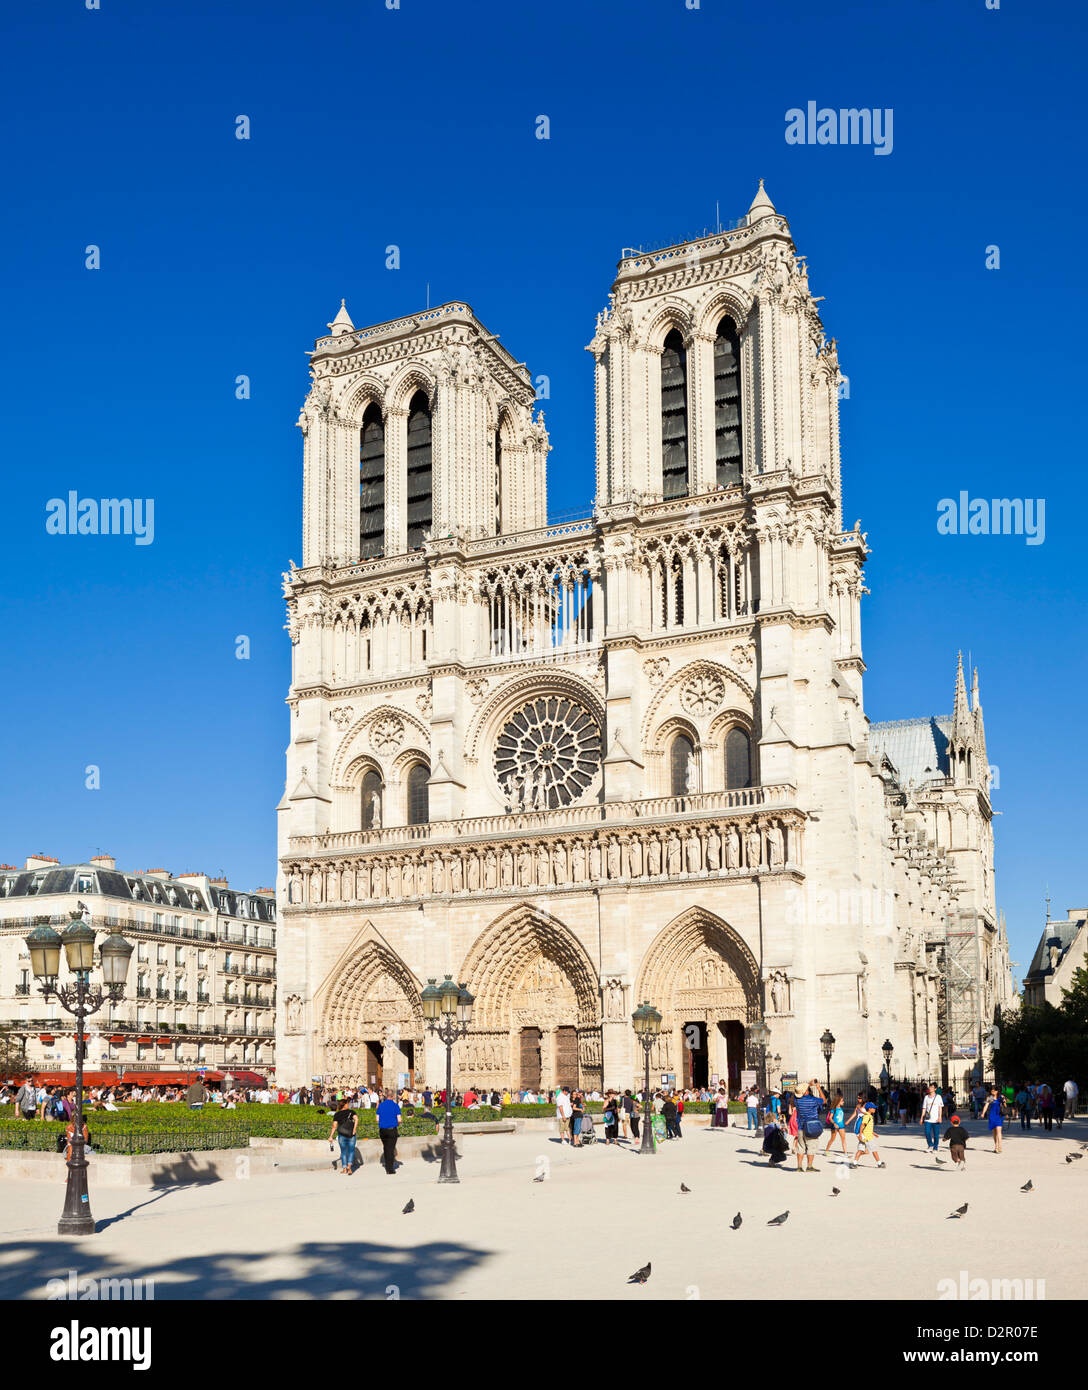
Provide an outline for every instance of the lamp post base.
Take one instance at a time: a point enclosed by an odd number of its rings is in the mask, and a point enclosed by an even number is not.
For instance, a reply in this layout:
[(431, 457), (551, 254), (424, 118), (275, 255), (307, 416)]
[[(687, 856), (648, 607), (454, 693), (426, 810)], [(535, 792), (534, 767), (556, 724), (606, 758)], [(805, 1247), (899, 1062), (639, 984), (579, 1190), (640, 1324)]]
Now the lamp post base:
[(96, 1230), (96, 1224), (92, 1216), (62, 1216), (58, 1223), (58, 1235), (87, 1235), (94, 1234)]

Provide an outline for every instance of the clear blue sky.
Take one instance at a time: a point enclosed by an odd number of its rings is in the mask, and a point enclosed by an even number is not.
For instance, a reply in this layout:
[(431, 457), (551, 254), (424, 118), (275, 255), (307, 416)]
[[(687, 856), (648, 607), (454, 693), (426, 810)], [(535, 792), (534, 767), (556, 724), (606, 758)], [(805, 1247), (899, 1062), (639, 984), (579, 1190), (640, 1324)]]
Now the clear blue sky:
[[(242, 888), (273, 883), (290, 664), (278, 575), (299, 554), (301, 446), (294, 424), (307, 384), (305, 353), (344, 297), (361, 325), (456, 297), (464, 299), (530, 370), (550, 376), (551, 508), (585, 508), (593, 492), (592, 361), (585, 352), (623, 245), (680, 238), (745, 212), (760, 176), (791, 225), (852, 387), (842, 413), (846, 524), (860, 516), (873, 548), (864, 616), (867, 710), (874, 720), (950, 711), (957, 647), (979, 665), (991, 760), (1000, 768), (997, 882), (1017, 961), (1029, 961), (1048, 882), (1056, 914), (1085, 901), (1081, 705), (1086, 673), (1082, 538), (1084, 283), (1079, 242), (1085, 223), (1084, 6), (974, 1), (745, 5), (716, 0), (534, 5), (312, 0), (158, 4), (71, 0), (4, 11), (5, 215), (0, 223), (5, 437), (4, 760), (0, 858), (13, 863), (40, 849), (70, 861), (106, 848), (126, 867), (224, 871)], [(68, 493), (155, 499), (155, 543), (46, 535), (45, 503)], [(974, 497), (1045, 497), (1046, 540), (936, 534), (937, 501), (964, 488)], [(812, 99), (822, 106), (893, 108), (894, 150), (785, 144), (785, 112)], [(101, 247), (101, 270), (84, 269), (86, 245)], [(84, 789), (86, 765), (101, 767), (101, 790)], [(235, 400), (237, 375), (251, 377), (252, 399)], [(401, 247), (401, 270), (384, 269), (388, 244)], [(251, 118), (252, 139), (235, 139), (236, 115)], [(252, 639), (251, 660), (234, 658), (239, 633)], [(533, 138), (539, 114), (551, 118), (551, 140)], [(985, 269), (985, 247), (1000, 246), (1000, 270)]]

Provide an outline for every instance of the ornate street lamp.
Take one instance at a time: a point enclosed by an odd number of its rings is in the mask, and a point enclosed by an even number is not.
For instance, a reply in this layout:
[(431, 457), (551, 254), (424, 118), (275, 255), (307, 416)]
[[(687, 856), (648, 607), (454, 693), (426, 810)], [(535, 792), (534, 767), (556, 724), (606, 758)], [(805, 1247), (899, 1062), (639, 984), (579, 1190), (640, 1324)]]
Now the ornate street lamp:
[(827, 1091), (830, 1098), (830, 1062), (836, 1043), (836, 1039), (829, 1029), (825, 1030), (819, 1041), (825, 1058)]
[(422, 992), (421, 999), (426, 1026), (446, 1046), (446, 1095), (444, 1133), (440, 1144), (441, 1164), (438, 1183), (458, 1183), (453, 1125), (452, 1092), (452, 1051), (453, 1043), (466, 1037), (471, 1022), (474, 998), (465, 986), (459, 986), (448, 974), (439, 986), (432, 977)]
[(770, 1029), (762, 1018), (749, 1027), (747, 1031), (748, 1042), (755, 1048), (759, 1061), (759, 1070), (760, 1086), (763, 1093), (767, 1090), (766, 1079), (766, 1054), (770, 1038)]
[[(70, 924), (60, 935), (44, 921), (25, 938), (40, 993), (47, 999), (54, 996), (62, 1008), (76, 1019), (76, 1101), (64, 1210), (57, 1227), (60, 1235), (94, 1234), (95, 1224), (89, 1205), (83, 1119), (83, 1069), (86, 1048), (84, 1034), (85, 1019), (99, 1010), (106, 1001), (117, 1003), (123, 998), (133, 945), (114, 929), (99, 949), (105, 988), (90, 985), (90, 973), (94, 963), (95, 933), (82, 916), (86, 910), (81, 902), (70, 915)], [(58, 987), (60, 953), (62, 945), (74, 982)]]
[(887, 1081), (889, 1092), (891, 1088), (891, 1080), (890, 1065), (894, 1050), (894, 1046), (892, 1042), (886, 1039), (882, 1046), (882, 1051), (885, 1062), (885, 1070), (887, 1074), (888, 1081)]
[(645, 1060), (644, 1102), (643, 1129), (639, 1154), (653, 1154), (652, 1111), (650, 1092), (650, 1053), (659, 1036), (662, 1016), (648, 1001), (644, 1001), (632, 1015), (632, 1023), (638, 1039), (643, 1047)]
[(782, 1059), (780, 1054), (776, 1052), (773, 1062), (774, 1073), (779, 1083), (779, 1087), (781, 1087), (781, 1081)]

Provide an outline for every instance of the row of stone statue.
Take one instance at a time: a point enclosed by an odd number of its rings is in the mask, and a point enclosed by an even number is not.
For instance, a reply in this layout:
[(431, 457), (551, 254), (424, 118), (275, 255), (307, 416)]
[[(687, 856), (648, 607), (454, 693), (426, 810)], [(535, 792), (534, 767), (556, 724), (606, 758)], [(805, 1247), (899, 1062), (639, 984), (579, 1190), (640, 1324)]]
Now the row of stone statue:
[(563, 886), (572, 883), (678, 876), (725, 870), (779, 869), (797, 856), (787, 838), (795, 833), (792, 823), (776, 820), (751, 820), (742, 832), (738, 825), (678, 828), (665, 831), (570, 837), (484, 850), (452, 850), (396, 855), (385, 854), (360, 867), (296, 867), (289, 878), (291, 903), (412, 897), (506, 888)]

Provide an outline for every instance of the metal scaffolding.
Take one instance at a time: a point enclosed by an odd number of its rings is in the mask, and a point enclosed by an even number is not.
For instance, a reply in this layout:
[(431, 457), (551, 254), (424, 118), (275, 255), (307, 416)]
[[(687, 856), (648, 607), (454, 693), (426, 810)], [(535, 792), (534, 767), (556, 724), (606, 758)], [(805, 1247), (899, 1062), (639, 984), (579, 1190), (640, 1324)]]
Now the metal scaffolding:
[(945, 940), (941, 958), (945, 987), (945, 1053), (950, 1081), (961, 1084), (977, 1070), (981, 1077), (985, 1062), (982, 1052), (982, 1014), (981, 957), (977, 914), (969, 908), (945, 918)]

